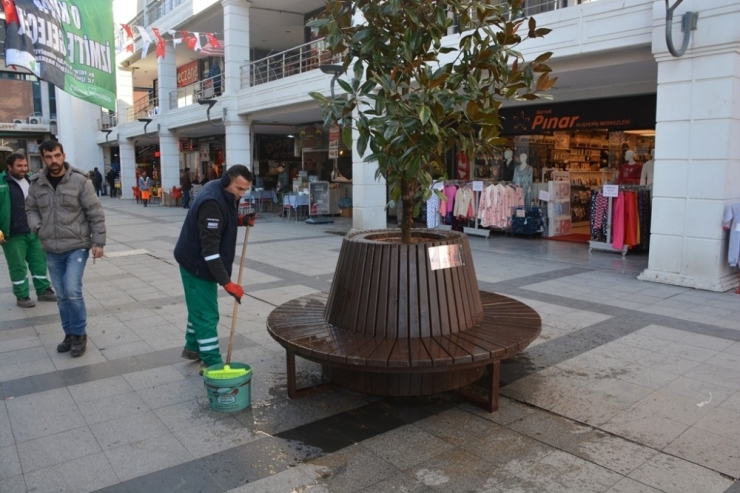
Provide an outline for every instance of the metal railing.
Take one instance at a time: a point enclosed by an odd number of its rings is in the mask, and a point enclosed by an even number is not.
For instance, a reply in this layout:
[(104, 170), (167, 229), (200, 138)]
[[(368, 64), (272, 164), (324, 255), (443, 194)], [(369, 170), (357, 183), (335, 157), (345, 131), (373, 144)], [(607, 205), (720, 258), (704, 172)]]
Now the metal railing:
[(182, 108), (197, 103), (199, 99), (207, 99), (217, 97), (221, 95), (224, 89), (224, 80), (222, 75), (218, 75), (180, 88), (170, 93), (170, 109)]
[(101, 113), (101, 117), (98, 121), (98, 130), (104, 130), (113, 128), (118, 125), (118, 118), (116, 113), (110, 113), (104, 112), (106, 113)]
[[(136, 26), (142, 26), (147, 27), (185, 2), (187, 0), (155, 0), (154, 2), (150, 3), (146, 9), (146, 13), (143, 9), (127, 24), (133, 27)], [(133, 29), (134, 41), (140, 40), (140, 34), (137, 29)]]
[(324, 40), (320, 39), (263, 58), (249, 63), (241, 67), (241, 88), (250, 87), (317, 69), (319, 65), (340, 63), (343, 59), (343, 54), (332, 55), (326, 48)]
[(126, 114), (126, 122), (130, 123), (142, 118), (150, 118), (159, 114), (160, 111), (158, 98), (146, 96), (134, 102), (133, 106), (127, 109)]

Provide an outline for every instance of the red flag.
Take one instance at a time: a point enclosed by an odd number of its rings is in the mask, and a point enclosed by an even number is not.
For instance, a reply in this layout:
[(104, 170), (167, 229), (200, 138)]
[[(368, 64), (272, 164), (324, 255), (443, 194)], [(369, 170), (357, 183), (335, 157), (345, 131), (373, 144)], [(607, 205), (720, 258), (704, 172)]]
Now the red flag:
[(3, 4), (5, 16), (5, 20), (6, 24), (14, 23), (20, 24), (17, 13), (15, 5), (14, 0), (3, 0)]
[(210, 45), (215, 48), (219, 48), (222, 46), (221, 45), (218, 39), (211, 33), (206, 33), (207, 38)]
[(134, 51), (134, 37), (132, 29), (130, 25), (126, 24), (122, 24), (122, 27), (125, 33), (126, 37), (126, 51), (133, 53)]
[(159, 29), (155, 28), (152, 28), (152, 32), (153, 31), (157, 40), (156, 47), (156, 58), (164, 58), (166, 54), (165, 44), (160, 34)]

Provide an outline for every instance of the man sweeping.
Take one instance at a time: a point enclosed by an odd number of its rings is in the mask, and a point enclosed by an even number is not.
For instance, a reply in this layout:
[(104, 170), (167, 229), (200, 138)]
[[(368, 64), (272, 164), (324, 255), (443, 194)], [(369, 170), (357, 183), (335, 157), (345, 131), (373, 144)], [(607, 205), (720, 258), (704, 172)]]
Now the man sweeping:
[(218, 290), (219, 285), (239, 302), (244, 293), (242, 286), (231, 281), (232, 266), (235, 258), (237, 226), (254, 226), (255, 215), (238, 215), (238, 202), (251, 187), (252, 173), (244, 165), (235, 165), (228, 168), (220, 179), (210, 181), (202, 187), (189, 209), (174, 251), (175, 259), (179, 263), (188, 313), (185, 344), (181, 357), (192, 360), (200, 359), (206, 368), (223, 363), (218, 342), (217, 326), (219, 321)]

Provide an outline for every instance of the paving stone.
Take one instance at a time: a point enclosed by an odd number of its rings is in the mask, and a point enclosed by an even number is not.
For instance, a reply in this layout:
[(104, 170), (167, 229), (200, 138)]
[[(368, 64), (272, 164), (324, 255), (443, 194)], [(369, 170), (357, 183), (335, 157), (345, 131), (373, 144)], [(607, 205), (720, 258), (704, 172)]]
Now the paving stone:
[(118, 479), (103, 453), (97, 453), (27, 474), (26, 481), (29, 491), (43, 493), (47, 492), (78, 493), (94, 491), (107, 486), (118, 483)]
[(700, 491), (704, 493), (723, 493), (731, 486), (732, 482), (719, 474), (703, 467), (681, 459), (660, 454), (649, 461), (628, 476), (633, 479), (662, 491), (669, 491), (677, 493), (695, 493)]
[(26, 484), (23, 475), (18, 475), (13, 477), (5, 479), (0, 479), (0, 490), (4, 493), (27, 493)]
[(134, 392), (130, 392), (123, 394), (119, 394), (98, 400), (94, 400), (79, 402), (78, 406), (87, 424), (91, 425), (146, 412), (150, 410), (145, 402)]
[(68, 389), (74, 400), (78, 403), (91, 401), (102, 400), (121, 394), (130, 393), (133, 389), (124, 378), (120, 376), (113, 377), (69, 386)]
[(422, 462), (453, 448), (453, 445), (423, 431), (412, 425), (407, 425), (363, 441), (362, 444), (376, 455), (403, 470)]
[(91, 430), (103, 450), (107, 450), (145, 440), (152, 437), (165, 435), (169, 435), (170, 431), (152, 411), (147, 411), (140, 413), (92, 425)]
[(17, 450), (14, 445), (9, 445), (11, 446), (0, 447), (0, 481), (9, 479), (22, 473), (20, 462)]
[(130, 385), (136, 390), (156, 387), (156, 386), (184, 379), (183, 375), (175, 369), (168, 365), (163, 367), (154, 368), (137, 372), (124, 374), (123, 376)]
[(629, 478), (624, 478), (607, 490), (605, 493), (660, 493), (661, 490), (658, 490), (634, 480)]
[(169, 428), (172, 433), (203, 425), (213, 424), (221, 420), (227, 419), (229, 415), (222, 413), (217, 413), (211, 410), (207, 398), (204, 397), (192, 400), (168, 406), (154, 410), (155, 413), (165, 425)]
[(13, 435), (7, 410), (4, 402), (0, 402), (0, 449), (15, 444), (15, 440)]
[(714, 433), (740, 443), (740, 428), (737, 427), (740, 422), (740, 413), (724, 408), (717, 408), (711, 410), (702, 418), (695, 423), (696, 428)]
[(33, 440), (24, 442), (18, 444), (18, 452), (24, 473), (45, 468), (71, 460), (101, 452), (100, 446), (87, 426)]
[(652, 410), (636, 405), (620, 413), (601, 426), (601, 428), (622, 437), (634, 440), (640, 444), (655, 448), (661, 449), (670, 443), (688, 429), (689, 425), (678, 422), (656, 413)]
[(202, 397), (204, 393), (202, 386), (202, 377), (201, 380), (201, 386), (196, 386), (194, 382), (186, 379), (163, 384), (155, 387), (141, 389), (136, 391), (139, 396), (144, 400), (151, 409), (156, 409), (178, 403), (192, 400), (198, 397)]
[[(62, 388), (19, 397), (11, 400), (6, 400), (6, 404), (15, 439), (17, 443), (35, 439), (84, 426), (86, 422), (66, 388)], [(59, 418), (64, 415), (64, 419)]]
[(230, 416), (214, 423), (188, 428), (174, 433), (175, 436), (186, 449), (196, 458), (204, 457), (260, 439), (264, 435), (255, 433), (234, 418)]
[(119, 479), (125, 481), (150, 473), (178, 465), (193, 460), (192, 455), (171, 435), (163, 435), (104, 451), (105, 455)]
[(694, 427), (693, 426), (662, 450), (667, 453), (706, 467), (712, 470), (721, 472), (729, 476), (737, 478), (740, 474), (740, 446), (737, 440), (729, 438)]

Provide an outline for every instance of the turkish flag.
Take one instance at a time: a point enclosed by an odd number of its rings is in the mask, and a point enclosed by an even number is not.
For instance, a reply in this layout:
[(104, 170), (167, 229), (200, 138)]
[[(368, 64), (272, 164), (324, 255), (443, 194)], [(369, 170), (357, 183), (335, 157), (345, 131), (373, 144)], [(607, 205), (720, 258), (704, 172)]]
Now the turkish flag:
[(6, 24), (14, 23), (20, 24), (17, 13), (15, 5), (14, 0), (3, 0), (3, 4), (6, 22)]
[(166, 52), (165, 43), (161, 36), (158, 28), (152, 28), (152, 32), (153, 31), (157, 40), (156, 47), (156, 58), (165, 58)]
[(126, 24), (122, 24), (122, 27), (126, 35), (126, 51), (133, 53), (134, 51), (134, 37), (132, 29), (130, 25)]
[(207, 38), (210, 45), (215, 48), (219, 48), (222, 46), (221, 45), (218, 39), (211, 33), (206, 33)]

